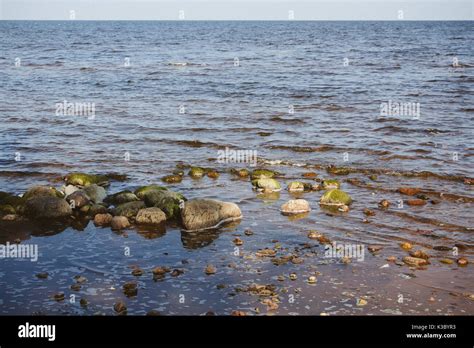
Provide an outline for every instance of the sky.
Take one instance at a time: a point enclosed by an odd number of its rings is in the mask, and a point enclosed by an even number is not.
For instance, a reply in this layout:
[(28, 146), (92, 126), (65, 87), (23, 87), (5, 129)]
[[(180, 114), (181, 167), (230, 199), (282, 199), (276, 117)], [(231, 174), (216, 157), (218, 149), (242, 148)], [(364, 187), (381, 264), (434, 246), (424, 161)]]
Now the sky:
[(0, 0), (0, 19), (6, 20), (17, 19), (42, 20), (184, 20), (337, 20), (474, 20), (474, 0), (314, 0)]

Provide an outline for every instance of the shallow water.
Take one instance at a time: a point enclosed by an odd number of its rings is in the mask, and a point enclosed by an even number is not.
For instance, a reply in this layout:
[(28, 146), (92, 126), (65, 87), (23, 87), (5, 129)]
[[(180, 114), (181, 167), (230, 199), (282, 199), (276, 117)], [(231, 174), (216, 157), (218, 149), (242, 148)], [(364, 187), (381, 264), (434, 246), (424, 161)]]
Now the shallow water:
[[(23, 244), (37, 243), (41, 254), (38, 262), (3, 259), (0, 271), (0, 313), (113, 314), (113, 304), (124, 297), (130, 314), (144, 314), (153, 308), (165, 314), (229, 314), (233, 310), (278, 314), (474, 314), (473, 301), (467, 297), (474, 282), (472, 263), (465, 267), (441, 264), (440, 258), (455, 258), (453, 248), (472, 261), (473, 247), (472, 187), (463, 180), (473, 175), (473, 22), (0, 22), (0, 145), (0, 190), (20, 194), (32, 185), (44, 183), (60, 186), (59, 177), (73, 171), (128, 174), (126, 182), (112, 182), (109, 193), (158, 181), (181, 163), (214, 167), (222, 173), (218, 180), (185, 178), (182, 183), (169, 186), (189, 198), (206, 197), (239, 203), (244, 216), (242, 223), (200, 236), (188, 235), (170, 224), (165, 232), (128, 230), (125, 234), (89, 225), (53, 231), (36, 227), (8, 228), (2, 225), (0, 243), (21, 239)], [(301, 194), (313, 206), (310, 215), (294, 220), (279, 214), (280, 205), (295, 196), (284, 191), (274, 196), (257, 196), (248, 181), (237, 179), (225, 170), (246, 165), (217, 163), (218, 150), (226, 148), (258, 151), (259, 164), (285, 173), (284, 184), (310, 170), (327, 179), (326, 165), (351, 166), (351, 174), (337, 177), (354, 200), (349, 213), (329, 214), (318, 206), (321, 191)], [(309, 230), (318, 230), (339, 243), (384, 245), (377, 256), (365, 250), (365, 260), (348, 264), (324, 257), (324, 247), (306, 237)], [(425, 270), (413, 270), (384, 260), (390, 255), (400, 259), (407, 254), (398, 244), (407, 241), (428, 251), (431, 263)], [(55, 104), (63, 101), (96, 103), (95, 118), (55, 115)], [(280, 303), (278, 310), (268, 311), (258, 295), (238, 290), (254, 284), (275, 284)], [(438, 204), (398, 208), (396, 202), (410, 198), (395, 192), (401, 186), (419, 187)], [(420, 116), (380, 116), (380, 103), (391, 101), (420, 103)], [(301, 264), (274, 265), (269, 258), (256, 258), (256, 250), (277, 245), (279, 256), (295, 253), (305, 261)], [(136, 278), (129, 274), (134, 264), (147, 272), (139, 281), (138, 297), (126, 299), (121, 290), (122, 283)], [(185, 270), (183, 275), (155, 281), (149, 272), (156, 265)], [(58, 292), (77, 295), (76, 303), (54, 301), (51, 296)], [(78, 292), (69, 289), (77, 274), (88, 278)], [(389, 211), (376, 208), (382, 198), (393, 202)], [(218, 268), (215, 275), (205, 276), (204, 269), (209, 262)], [(232, 240), (238, 235), (244, 242), (236, 256)], [(306, 277), (320, 271), (315, 285), (307, 284)], [(364, 208), (371, 208), (377, 214), (365, 221)], [(45, 280), (36, 279), (35, 274), (46, 271), (51, 275)], [(366, 296), (368, 305), (356, 306), (356, 299)], [(89, 300), (88, 308), (79, 306), (79, 297)], [(251, 228), (255, 235), (244, 236), (244, 229)], [(453, 67), (453, 56), (458, 58), (459, 66)], [(21, 65), (15, 68), (15, 58), (21, 58)], [(132, 256), (123, 256), (128, 245)], [(287, 279), (295, 271), (298, 280)], [(185, 114), (179, 113), (180, 104), (185, 106)], [(367, 177), (375, 172), (375, 182)], [(131, 66), (123, 66), (127, 57)]]

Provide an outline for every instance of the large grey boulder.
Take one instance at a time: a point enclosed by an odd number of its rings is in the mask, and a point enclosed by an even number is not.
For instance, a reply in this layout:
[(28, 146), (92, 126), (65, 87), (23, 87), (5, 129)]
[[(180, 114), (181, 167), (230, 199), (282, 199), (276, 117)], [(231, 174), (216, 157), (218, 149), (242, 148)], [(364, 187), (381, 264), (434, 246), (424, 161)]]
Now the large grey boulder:
[(181, 217), (184, 228), (189, 231), (216, 228), (227, 222), (239, 220), (243, 217), (240, 209), (236, 204), (232, 203), (208, 199), (194, 199), (183, 203), (182, 202)]

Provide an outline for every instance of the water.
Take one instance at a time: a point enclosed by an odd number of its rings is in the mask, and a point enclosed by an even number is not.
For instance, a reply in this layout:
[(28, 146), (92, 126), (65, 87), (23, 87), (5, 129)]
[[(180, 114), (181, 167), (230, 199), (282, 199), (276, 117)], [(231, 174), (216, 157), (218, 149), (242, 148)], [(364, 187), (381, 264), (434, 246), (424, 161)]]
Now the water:
[[(216, 167), (221, 173), (220, 179), (190, 180), (170, 186), (190, 198), (207, 197), (239, 203), (244, 215), (242, 222), (206, 236), (187, 236), (175, 226), (168, 226), (165, 232), (131, 230), (121, 235), (89, 225), (55, 231), (30, 227), (0, 230), (1, 241), (18, 239), (38, 244), (42, 255), (37, 263), (3, 259), (0, 274), (0, 313), (113, 313), (112, 304), (122, 297), (120, 285), (131, 278), (129, 266), (137, 265), (148, 271), (157, 264), (185, 270), (184, 275), (155, 283), (148, 275), (140, 278), (139, 296), (128, 303), (130, 314), (143, 314), (154, 308), (166, 314), (201, 314), (211, 310), (224, 315), (236, 310), (268, 312), (257, 297), (235, 290), (253, 283), (276, 285), (281, 302), (276, 314), (396, 314), (474, 313), (473, 303), (465, 295), (473, 284), (472, 265), (463, 268), (439, 263), (439, 258), (453, 257), (452, 248), (459, 248), (459, 255), (473, 259), (472, 187), (464, 179), (472, 177), (474, 146), (473, 93), (473, 22), (22, 22), (4, 21), (0, 23), (0, 120), (0, 190), (20, 194), (34, 184), (60, 185), (58, 178), (72, 171), (128, 174), (127, 182), (112, 182), (109, 193), (158, 181), (179, 163)], [(245, 165), (217, 163), (218, 149), (257, 150), (260, 164), (284, 173), (283, 184), (312, 170), (321, 178), (333, 177), (324, 170), (329, 164), (352, 167), (351, 175), (337, 177), (355, 202), (348, 214), (328, 215), (318, 206), (320, 192), (300, 194), (311, 203), (313, 211), (305, 218), (293, 220), (279, 214), (280, 205), (294, 196), (285, 191), (273, 197), (255, 195), (249, 182), (237, 179), (225, 170)], [(380, 244), (385, 247), (377, 257), (368, 252), (364, 262), (345, 265), (324, 258), (324, 248), (305, 236), (313, 228), (342, 243)], [(429, 269), (415, 272), (392, 264), (382, 269), (386, 257), (408, 255), (397, 245), (405, 240), (427, 249), (432, 257)], [(281, 255), (294, 252), (305, 259), (304, 264), (276, 266), (267, 259), (255, 259), (255, 250), (281, 243)], [(68, 288), (77, 274), (85, 275), (89, 282), (75, 295), (89, 299), (88, 309), (67, 302), (57, 303), (50, 298), (55, 292), (75, 293)], [(419, 187), (439, 204), (398, 208), (396, 201), (409, 198), (394, 191), (401, 186)], [(56, 103), (64, 102), (95, 103), (95, 119), (82, 115), (71, 116), (55, 115)], [(382, 102), (420, 103), (420, 114), (382, 116), (380, 112)], [(245, 241), (239, 256), (234, 255), (233, 240), (237, 234)], [(385, 197), (394, 205), (389, 211), (378, 210), (377, 203)], [(206, 276), (203, 271), (208, 262), (218, 267), (217, 276)], [(321, 271), (317, 285), (306, 285), (306, 276)], [(297, 272), (297, 281), (278, 281), (276, 276)], [(375, 209), (377, 215), (364, 222), (363, 208)], [(368, 296), (368, 306), (356, 307), (355, 297)], [(48, 280), (37, 280), (34, 275), (42, 270), (51, 273)], [(132, 256), (124, 257), (123, 247), (131, 246)], [(242, 234), (247, 227), (255, 231), (253, 237)], [(296, 302), (288, 303), (288, 294), (296, 295)], [(401, 293), (408, 301), (396, 302)], [(451, 251), (433, 250), (441, 245)], [(376, 172), (376, 182), (367, 177)]]

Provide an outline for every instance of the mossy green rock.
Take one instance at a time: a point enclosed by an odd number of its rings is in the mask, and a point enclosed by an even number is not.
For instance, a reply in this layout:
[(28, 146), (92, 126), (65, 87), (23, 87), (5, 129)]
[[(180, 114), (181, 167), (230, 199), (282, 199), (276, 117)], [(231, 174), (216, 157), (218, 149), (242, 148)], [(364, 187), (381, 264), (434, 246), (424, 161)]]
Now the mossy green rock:
[(132, 202), (124, 203), (119, 205), (114, 209), (112, 211), (114, 216), (124, 216), (128, 218), (129, 219), (133, 219), (137, 216), (138, 211), (146, 207), (145, 203), (142, 201), (134, 201), (136, 202)]
[(281, 187), (280, 183), (276, 180), (271, 178), (260, 178), (262, 179), (258, 179), (252, 180), (252, 184), (254, 188), (260, 191), (270, 192), (275, 191), (280, 191)]
[(81, 173), (71, 173), (65, 176), (65, 180), (66, 184), (74, 185), (83, 187), (95, 184), (102, 186), (106, 186), (109, 185), (109, 178), (104, 175), (97, 175)]
[(167, 219), (174, 218), (179, 218), (180, 214), (180, 203), (187, 200), (182, 194), (168, 190), (164, 191), (154, 191), (148, 192), (145, 196), (145, 203), (147, 207), (156, 207), (161, 209), (166, 215)]
[(2, 192), (2, 194), (0, 197), (0, 205), (9, 205), (13, 207), (16, 210), (23, 205), (26, 200), (22, 197), (17, 196), (8, 194), (9, 193)]
[(130, 191), (126, 190), (107, 196), (104, 200), (104, 202), (115, 205), (119, 205), (125, 203), (136, 201), (140, 201), (136, 194)]
[(153, 191), (165, 191), (168, 189), (167, 188), (162, 186), (156, 185), (149, 185), (147, 186), (143, 186), (135, 190), (135, 194), (139, 199), (143, 200), (146, 194)]
[(351, 204), (352, 200), (350, 196), (345, 192), (341, 190), (337, 189), (331, 189), (324, 193), (320, 200), (320, 204), (325, 205), (331, 205), (336, 206), (347, 205)]
[(288, 191), (293, 192), (300, 192), (305, 190), (305, 187), (303, 183), (298, 181), (294, 181), (289, 184), (288, 185)]
[(339, 189), (340, 187), (340, 183), (338, 180), (334, 179), (327, 179), (322, 182), (322, 185), (323, 189), (327, 190), (332, 189)]
[(251, 177), (253, 179), (257, 179), (272, 178), (278, 174), (277, 172), (271, 170), (263, 169), (257, 169), (252, 172)]
[(16, 211), (14, 207), (10, 205), (6, 204), (2, 205), (0, 205), (0, 216), (11, 214), (16, 214)]
[(206, 172), (207, 171), (203, 168), (199, 167), (191, 167), (190, 171), (189, 171), (188, 175), (194, 178), (199, 178), (203, 176)]
[(34, 186), (26, 191), (24, 195), (23, 194), (23, 199), (26, 200), (36, 197), (44, 196), (49, 197), (53, 197), (62, 198), (64, 197), (63, 193), (52, 187), (46, 186)]

